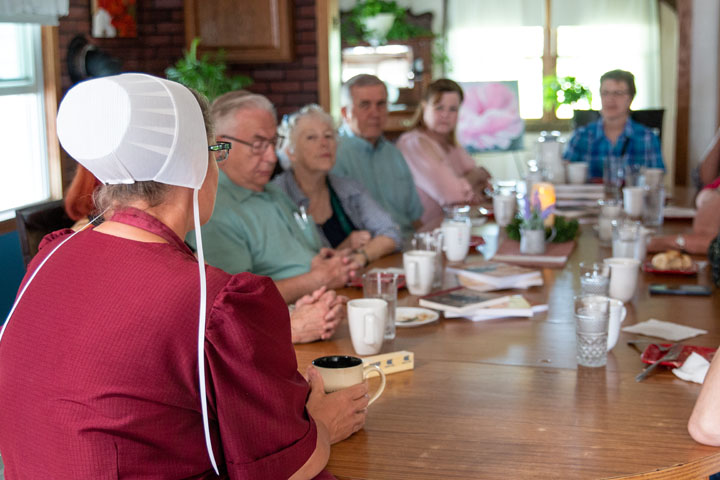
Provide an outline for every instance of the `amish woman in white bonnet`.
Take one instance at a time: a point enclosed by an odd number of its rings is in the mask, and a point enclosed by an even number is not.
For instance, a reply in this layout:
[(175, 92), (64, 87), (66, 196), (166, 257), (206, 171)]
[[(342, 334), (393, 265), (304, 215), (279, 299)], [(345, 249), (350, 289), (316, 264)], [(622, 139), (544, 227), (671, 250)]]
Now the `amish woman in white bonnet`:
[(197, 260), (181, 239), (212, 216), (218, 175), (216, 161), (222, 161), (230, 144), (208, 145), (213, 137), (205, 101), (180, 84), (143, 74), (126, 74), (81, 82), (66, 94), (58, 114), (58, 135), (66, 151), (103, 182), (96, 202), (108, 220), (96, 228), (58, 231), (46, 237), (23, 282), (21, 290), (0, 335), (0, 446), (8, 478), (58, 478), (91, 479), (130, 477), (181, 478), (241, 478), (312, 478), (324, 471), (331, 443), (344, 439), (364, 425), (367, 402), (365, 383), (327, 396), (317, 371), (309, 370), (310, 386), (297, 371), (287, 308), (271, 280), (249, 274), (231, 275), (204, 264), (200, 238)]

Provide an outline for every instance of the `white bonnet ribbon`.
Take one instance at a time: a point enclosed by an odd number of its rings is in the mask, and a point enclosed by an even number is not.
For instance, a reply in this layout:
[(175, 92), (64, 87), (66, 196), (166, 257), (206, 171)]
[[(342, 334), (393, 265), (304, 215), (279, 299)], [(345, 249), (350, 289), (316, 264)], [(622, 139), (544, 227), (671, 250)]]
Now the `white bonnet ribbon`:
[(217, 475), (220, 475), (214, 455), (210, 436), (206, 389), (204, 349), (206, 318), (207, 292), (205, 266), (202, 242), (201, 228), (199, 216), (198, 189), (193, 189), (193, 210), (200, 282), (200, 305), (198, 331), (198, 362), (199, 384), (199, 392), (201, 400), (201, 406), (205, 439), (207, 452), (213, 467)]

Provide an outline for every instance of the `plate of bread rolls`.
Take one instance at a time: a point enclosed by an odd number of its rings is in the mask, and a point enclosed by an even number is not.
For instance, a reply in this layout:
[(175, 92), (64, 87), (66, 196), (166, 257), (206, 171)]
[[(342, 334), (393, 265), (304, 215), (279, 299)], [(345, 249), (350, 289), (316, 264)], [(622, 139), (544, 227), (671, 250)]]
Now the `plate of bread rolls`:
[(690, 256), (677, 250), (667, 250), (667, 251), (655, 254), (652, 258), (643, 264), (643, 270), (648, 273), (686, 275), (695, 275), (698, 271), (697, 263), (692, 260)]

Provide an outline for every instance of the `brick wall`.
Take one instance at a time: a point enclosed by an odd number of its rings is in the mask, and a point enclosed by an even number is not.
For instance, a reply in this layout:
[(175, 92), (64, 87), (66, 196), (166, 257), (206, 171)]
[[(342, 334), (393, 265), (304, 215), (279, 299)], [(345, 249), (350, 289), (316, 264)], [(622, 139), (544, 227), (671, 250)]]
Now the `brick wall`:
[[(120, 59), (123, 64), (123, 71), (137, 71), (164, 77), (164, 70), (179, 59), (185, 46), (183, 0), (146, 0), (137, 2), (138, 38), (90, 39), (90, 0), (70, 0), (70, 11), (68, 16), (60, 19), (59, 30), (59, 40), (61, 71), (61, 82), (63, 94), (71, 85), (66, 63), (67, 46), (76, 34), (85, 34), (92, 43), (105, 52)], [(315, 0), (294, 0), (293, 22), (294, 30), (294, 60), (288, 63), (242, 64), (229, 65), (231, 74), (242, 74), (250, 76), (255, 83), (248, 89), (267, 96), (275, 105), (280, 116), (293, 111), (308, 103), (317, 102), (317, 69), (315, 27)], [(63, 176), (66, 184), (70, 182), (75, 166), (74, 161), (63, 160)]]

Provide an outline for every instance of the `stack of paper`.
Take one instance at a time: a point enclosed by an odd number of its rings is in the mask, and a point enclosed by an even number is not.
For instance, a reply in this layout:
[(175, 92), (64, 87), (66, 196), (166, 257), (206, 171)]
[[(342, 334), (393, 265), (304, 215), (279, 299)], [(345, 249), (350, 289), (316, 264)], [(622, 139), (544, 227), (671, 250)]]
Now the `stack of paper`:
[(445, 312), (445, 318), (452, 318), (465, 317), (475, 321), (481, 321), (499, 318), (518, 317), (524, 317), (528, 318), (539, 312), (546, 311), (548, 307), (547, 305), (531, 305), (522, 295), (512, 295), (506, 302), (488, 307), (472, 310), (461, 314), (450, 312)]
[(558, 208), (565, 207), (597, 207), (597, 201), (604, 198), (604, 186), (601, 184), (584, 184), (580, 185), (562, 184), (555, 185), (556, 197), (556, 205)]
[(508, 289), (526, 289), (532, 286), (539, 286), (543, 284), (543, 278), (540, 271), (499, 262), (481, 260), (465, 264), (460, 267), (448, 267), (447, 271), (455, 273), (460, 284), (468, 288), (479, 291), (488, 291)]

